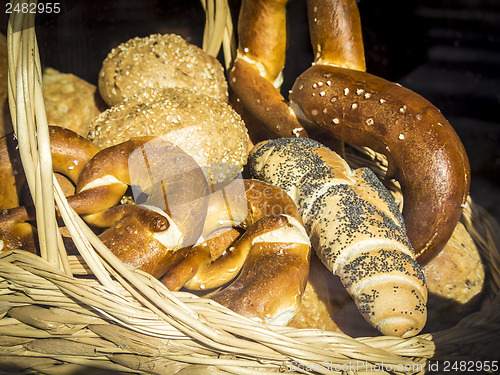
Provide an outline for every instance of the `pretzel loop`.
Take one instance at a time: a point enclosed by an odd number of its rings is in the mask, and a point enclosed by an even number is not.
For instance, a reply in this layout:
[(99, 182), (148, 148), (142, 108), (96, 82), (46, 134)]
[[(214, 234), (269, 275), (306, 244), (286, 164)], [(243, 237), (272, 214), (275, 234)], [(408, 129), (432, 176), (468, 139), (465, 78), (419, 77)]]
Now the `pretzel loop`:
[[(264, 11), (265, 6), (247, 13), (240, 12), (240, 23), (254, 27), (250, 30), (239, 28), (239, 56), (245, 56), (245, 45), (259, 51), (255, 60), (236, 58), (229, 83), (234, 93), (235, 106), (245, 120), (254, 143), (269, 138), (309, 136), (329, 146), (336, 140), (370, 148), (387, 156), (389, 163), (388, 178), (395, 178), (401, 183), (404, 199), (404, 217), (407, 231), (420, 264), (425, 264), (442, 249), (450, 237), (461, 215), (470, 188), (470, 167), (465, 150), (457, 134), (437, 108), (413, 91), (365, 72), (364, 50), (359, 12), (355, 0), (308, 0), (308, 10), (310, 34), (314, 55), (314, 65), (298, 77), (289, 95), (290, 102), (287, 103), (265, 75), (254, 78), (252, 71), (258, 71), (258, 66), (267, 66), (273, 62), (284, 60), (284, 50), (269, 48), (266, 55), (263, 51), (267, 46), (261, 39), (263, 26), (275, 22), (280, 26), (287, 12), (282, 1), (278, 14)], [(266, 39), (279, 40), (286, 46), (286, 36), (270, 27), (266, 32)], [(250, 8), (252, 2), (243, 0), (242, 9)], [(269, 0), (265, 4), (270, 6), (276, 2)]]

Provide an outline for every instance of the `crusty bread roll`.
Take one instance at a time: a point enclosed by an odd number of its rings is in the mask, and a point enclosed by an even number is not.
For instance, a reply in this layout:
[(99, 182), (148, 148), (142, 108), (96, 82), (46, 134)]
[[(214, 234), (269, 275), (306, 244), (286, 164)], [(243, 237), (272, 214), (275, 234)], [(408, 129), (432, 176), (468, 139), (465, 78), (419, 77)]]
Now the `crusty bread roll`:
[[(196, 160), (199, 166), (212, 166), (212, 176), (215, 182), (222, 181), (228, 173), (240, 172), (246, 163), (247, 157), (248, 134), (245, 126), (239, 115), (227, 104), (211, 97), (185, 88), (174, 88), (156, 89), (148, 88), (125, 100), (122, 104), (113, 107), (100, 114), (92, 123), (88, 137), (100, 147), (104, 148), (124, 142), (132, 137), (147, 136), (159, 136), (175, 144)], [(222, 168), (217, 172), (215, 163)]]
[(407, 337), (417, 334), (425, 326), (427, 294), (425, 280), (405, 233), (403, 219), (393, 199), (370, 169), (364, 168), (353, 170), (337, 154), (313, 140), (304, 138), (284, 138), (260, 143), (251, 151), (249, 164), (252, 176), (284, 188), (297, 204), (314, 248), (319, 257), (332, 272), (340, 277), (342, 282), (355, 301), (364, 317), (384, 334)]
[(79, 135), (86, 136), (88, 133), (91, 121), (100, 113), (105, 109), (105, 105), (97, 92), (97, 88), (88, 82), (72, 74), (60, 72), (52, 68), (45, 68), (43, 74), (43, 94), (47, 117), (49, 125), (54, 125), (64, 127), (74, 131)]
[(214, 58), (196, 46), (187, 42), (180, 36), (173, 34), (154, 34), (144, 38), (136, 37), (120, 45), (112, 50), (105, 59), (99, 75), (98, 87), (103, 98), (109, 106), (115, 105), (146, 87), (181, 87), (190, 88), (223, 101), (228, 101), (227, 85), (221, 64)]
[(428, 309), (428, 323), (426, 327), (426, 331), (435, 331), (451, 327), (468, 314), (475, 308), (483, 290), (485, 273), (483, 264), (477, 246), (463, 224), (459, 222), (446, 246), (438, 255), (422, 268), (427, 282), (429, 292)]

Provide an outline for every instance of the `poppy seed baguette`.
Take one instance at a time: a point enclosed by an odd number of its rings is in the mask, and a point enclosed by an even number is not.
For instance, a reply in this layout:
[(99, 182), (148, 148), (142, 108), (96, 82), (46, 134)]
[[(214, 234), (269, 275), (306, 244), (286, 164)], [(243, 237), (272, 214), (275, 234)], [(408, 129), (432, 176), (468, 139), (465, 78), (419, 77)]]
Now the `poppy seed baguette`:
[(342, 158), (316, 141), (305, 138), (281, 138), (260, 143), (254, 147), (250, 155), (249, 163), (252, 176), (283, 188), (297, 204), (312, 244), (320, 258), (327, 268), (339, 277), (366, 320), (384, 334), (405, 337), (416, 335), (425, 326), (427, 293), (424, 276), (416, 260), (410, 243), (406, 235), (403, 219), (393, 199), (374, 174), (367, 168), (352, 170)]

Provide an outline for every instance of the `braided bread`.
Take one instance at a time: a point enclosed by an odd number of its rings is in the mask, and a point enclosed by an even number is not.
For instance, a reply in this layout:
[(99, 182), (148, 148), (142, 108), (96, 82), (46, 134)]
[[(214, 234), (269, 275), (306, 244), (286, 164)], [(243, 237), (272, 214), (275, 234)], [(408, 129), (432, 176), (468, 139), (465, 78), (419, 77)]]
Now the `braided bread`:
[(351, 170), (347, 163), (335, 153), (317, 142), (306, 138), (284, 138), (260, 143), (251, 151), (249, 164), (252, 176), (283, 188), (296, 202), (313, 246), (322, 262), (335, 274), (340, 276), (342, 283), (353, 298), (364, 317), (384, 334), (408, 337), (416, 334), (425, 326), (427, 291), (422, 271), (415, 259), (412, 247), (406, 236), (403, 219), (392, 197), (370, 170), (366, 168)]

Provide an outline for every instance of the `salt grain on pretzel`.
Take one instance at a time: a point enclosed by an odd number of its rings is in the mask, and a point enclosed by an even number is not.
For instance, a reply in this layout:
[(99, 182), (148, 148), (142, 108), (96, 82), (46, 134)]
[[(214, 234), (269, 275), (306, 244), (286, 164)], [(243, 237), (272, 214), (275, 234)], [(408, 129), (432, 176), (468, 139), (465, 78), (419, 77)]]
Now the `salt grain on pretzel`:
[(227, 101), (227, 85), (222, 66), (214, 57), (210, 56), (198, 47), (185, 41), (182, 37), (174, 34), (154, 34), (143, 38), (137, 37), (119, 45), (110, 52), (104, 61), (99, 76), (99, 90), (103, 98), (109, 106), (115, 105), (132, 96), (142, 89), (149, 87), (161, 88), (170, 87), (179, 87), (190, 88), (223, 101)]
[[(470, 187), (470, 168), (465, 150), (457, 134), (437, 108), (416, 93), (397, 84), (366, 73), (359, 12), (355, 0), (308, 0), (310, 34), (315, 58), (313, 66), (297, 79), (289, 95), (290, 101), (288, 108), (274, 114), (267, 113), (264, 109), (287, 105), (271, 84), (248, 84), (241, 76), (247, 72), (239, 68), (255, 69), (257, 64), (266, 66), (268, 61), (284, 61), (284, 49), (267, 49), (262, 38), (262, 26), (284, 18), (286, 2), (261, 1), (264, 6), (253, 8), (253, 1), (243, 1), (242, 8), (254, 11), (241, 13), (241, 21), (251, 24), (253, 29), (241, 29), (240, 42), (256, 45), (259, 53), (250, 67), (235, 61), (233, 76), (229, 82), (237, 98), (238, 106), (251, 130), (250, 134), (262, 132), (270, 137), (291, 137), (285, 132), (277, 131), (281, 124), (297, 121), (311, 137), (327, 143), (334, 139), (370, 148), (386, 155), (389, 161), (388, 178), (395, 178), (401, 183), (405, 202), (403, 213), (409, 238), (421, 264), (425, 264), (442, 249), (450, 237), (460, 217)], [(277, 30), (270, 27), (265, 37), (286, 45), (286, 38)], [(270, 6), (275, 12), (263, 11)]]

